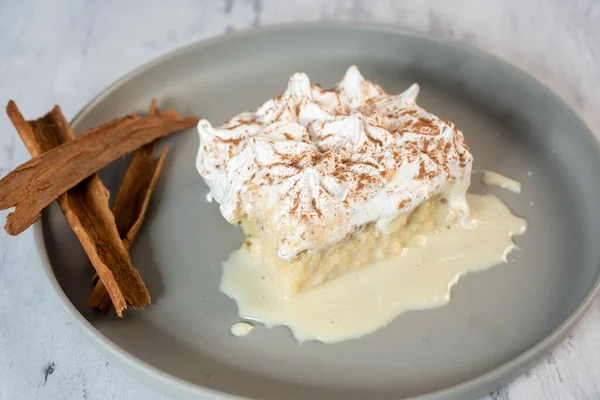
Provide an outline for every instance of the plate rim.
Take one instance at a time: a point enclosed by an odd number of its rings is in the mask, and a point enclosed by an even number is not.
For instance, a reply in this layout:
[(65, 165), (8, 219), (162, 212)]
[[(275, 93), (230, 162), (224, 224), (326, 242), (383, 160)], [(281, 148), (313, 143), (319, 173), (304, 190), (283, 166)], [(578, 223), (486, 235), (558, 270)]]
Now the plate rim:
[[(581, 116), (559, 94), (523, 69), (484, 50), (456, 40), (407, 28), (392, 25), (344, 21), (346, 22), (296, 22), (270, 25), (256, 28), (248, 28), (204, 39), (198, 40), (162, 54), (123, 75), (96, 95), (69, 121), (70, 125), (76, 124), (82, 115), (129, 80), (162, 63), (191, 51), (195, 51), (225, 41), (235, 40), (246, 37), (272, 34), (280, 31), (297, 30), (348, 30), (376, 32), (412, 37), (433, 41), (446, 46), (458, 47), (462, 50), (501, 64), (523, 78), (535, 83), (538, 89), (556, 100), (587, 132), (593, 139), (598, 156), (600, 157), (600, 146), (599, 139)], [(212, 396), (216, 399), (243, 400), (248, 398), (218, 391), (174, 376), (136, 357), (105, 336), (81, 314), (62, 289), (53, 271), (44, 239), (43, 224), (42, 218), (33, 225), (35, 247), (41, 261), (43, 271), (51, 287), (55, 291), (61, 306), (92, 345), (106, 353), (109, 357), (122, 363), (119, 367), (127, 373), (143, 379), (146, 384), (153, 381), (158, 383), (149, 385), (160, 391), (157, 385), (175, 385), (179, 392), (194, 396)], [(541, 340), (512, 359), (485, 373), (451, 386), (411, 398), (422, 400), (433, 400), (445, 396), (453, 397), (472, 394), (484, 388), (494, 390), (499, 382), (504, 384), (518, 376), (526, 369), (539, 362), (542, 357), (556, 347), (578, 323), (589, 308), (600, 290), (600, 275), (576, 309), (557, 327)]]

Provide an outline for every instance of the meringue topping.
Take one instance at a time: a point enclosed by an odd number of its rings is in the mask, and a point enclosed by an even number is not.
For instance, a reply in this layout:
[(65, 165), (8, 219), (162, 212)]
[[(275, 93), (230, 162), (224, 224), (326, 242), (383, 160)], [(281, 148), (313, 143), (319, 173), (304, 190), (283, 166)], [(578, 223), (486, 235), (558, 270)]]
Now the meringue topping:
[(290, 262), (301, 252), (321, 249), (342, 240), (367, 224), (373, 223), (382, 230), (399, 216), (409, 213), (426, 200), (440, 194), (448, 203), (451, 218), (457, 218), (465, 223), (469, 222), (469, 210), (465, 196), (470, 182), (472, 159), (461, 132), (451, 122), (442, 120), (416, 105), (419, 87), (416, 83), (400, 95), (388, 95), (377, 85), (364, 78), (356, 66), (351, 66), (341, 81), (330, 90), (323, 90), (319, 85), (311, 84), (306, 73), (296, 73), (290, 79), (287, 89), (281, 95), (266, 102), (255, 112), (243, 112), (215, 129), (206, 119), (199, 122), (200, 147), (197, 159), (197, 169), (206, 182), (224, 217), (231, 223), (237, 223), (242, 217), (253, 219), (256, 225), (272, 237), (279, 258)]

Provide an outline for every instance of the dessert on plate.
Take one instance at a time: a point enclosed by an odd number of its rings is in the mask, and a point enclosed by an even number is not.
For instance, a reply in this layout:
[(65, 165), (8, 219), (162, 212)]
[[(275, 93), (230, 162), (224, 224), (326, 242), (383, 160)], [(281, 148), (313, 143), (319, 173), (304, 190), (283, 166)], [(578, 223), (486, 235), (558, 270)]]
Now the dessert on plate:
[(346, 270), (360, 267), (402, 251), (406, 241), (432, 229), (441, 203), (448, 220), (469, 225), (470, 213), (465, 195), (470, 183), (472, 159), (461, 131), (451, 122), (440, 119), (415, 104), (420, 87), (415, 84), (399, 95), (388, 95), (382, 88), (363, 77), (355, 65), (347, 70), (342, 80), (329, 90), (311, 82), (305, 73), (296, 73), (290, 79), (287, 89), (278, 97), (268, 100), (254, 112), (243, 112), (216, 128), (203, 119), (198, 124), (200, 139), (197, 168), (220, 207), (223, 217), (232, 224), (241, 224), (247, 236), (246, 247), (251, 256), (264, 261), (266, 277), (274, 282), (283, 297), (290, 297), (335, 277)]

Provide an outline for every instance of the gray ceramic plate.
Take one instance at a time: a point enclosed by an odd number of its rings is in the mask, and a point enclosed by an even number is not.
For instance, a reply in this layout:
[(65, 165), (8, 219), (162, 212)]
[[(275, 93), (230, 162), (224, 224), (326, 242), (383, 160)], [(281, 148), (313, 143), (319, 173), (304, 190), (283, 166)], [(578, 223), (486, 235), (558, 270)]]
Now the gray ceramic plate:
[[(165, 141), (171, 149), (144, 227), (133, 247), (133, 259), (152, 292), (153, 303), (145, 312), (129, 310), (123, 320), (84, 309), (92, 268), (57, 207), (48, 208), (37, 227), (49, 277), (65, 307), (93, 343), (122, 368), (159, 389), (179, 398), (350, 399), (403, 399), (415, 396), (430, 399), (472, 399), (494, 390), (530, 366), (562, 339), (588, 306), (598, 286), (600, 247), (591, 239), (600, 235), (597, 206), (600, 202), (600, 160), (596, 140), (576, 115), (543, 86), (513, 67), (477, 51), (451, 42), (389, 28), (322, 24), (289, 26), (243, 32), (190, 46), (167, 55), (123, 78), (88, 105), (73, 122), (77, 132), (127, 112), (143, 112), (154, 95), (164, 107), (174, 107), (182, 113), (199, 115), (216, 123), (282, 92), (291, 73), (302, 71), (327, 87), (339, 79), (350, 64), (358, 64), (364, 74), (394, 94), (416, 81), (422, 85), (421, 104), (443, 118), (453, 120), (464, 132), (475, 158), (475, 170), (492, 169), (524, 182), (521, 195), (480, 186), (474, 178), (473, 191), (491, 191), (507, 202), (515, 213), (526, 217), (531, 225), (526, 235), (516, 240), (525, 249), (514, 254), (511, 263), (465, 277), (458, 284), (449, 305), (436, 310), (404, 313), (386, 328), (360, 339), (329, 345), (312, 342), (299, 346), (286, 328), (258, 329), (244, 339), (233, 338), (228, 329), (238, 319), (234, 302), (219, 292), (220, 263), (243, 242), (242, 231), (222, 220), (216, 204), (205, 201), (207, 189), (193, 167), (199, 139), (193, 129)], [(114, 194), (126, 163), (124, 159), (101, 172), (103, 180)]]

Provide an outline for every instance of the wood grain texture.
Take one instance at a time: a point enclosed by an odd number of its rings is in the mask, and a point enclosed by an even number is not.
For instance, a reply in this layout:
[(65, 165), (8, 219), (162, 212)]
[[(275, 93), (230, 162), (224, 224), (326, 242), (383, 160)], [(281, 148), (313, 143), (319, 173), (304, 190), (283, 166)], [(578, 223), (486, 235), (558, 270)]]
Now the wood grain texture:
[[(373, 22), (402, 26), (468, 43), (520, 67), (551, 88), (578, 112), (595, 132), (600, 132), (600, 20), (600, 2), (593, 0), (480, 0), (419, 0), (217, 0), (164, 2), (128, 1), (81, 2), (74, 0), (52, 2), (29, 0), (3, 4), (0, 13), (0, 87), (5, 102), (10, 97), (16, 100), (26, 115), (41, 115), (57, 103), (70, 118), (96, 94), (123, 74), (165, 52), (195, 41), (242, 28), (296, 21), (337, 20)], [(27, 231), (16, 239), (0, 232), (0, 360), (0, 399), (140, 399), (157, 400), (166, 398), (116, 369), (82, 337), (64, 314), (41, 272), (39, 255), (32, 251), (33, 235)], [(554, 350), (552, 355), (510, 385), (488, 396), (484, 400), (533, 400), (546, 399), (587, 400), (600, 399), (600, 303), (597, 299), (571, 337)], [(0, 174), (4, 175), (29, 157), (6, 118), (0, 118)]]

